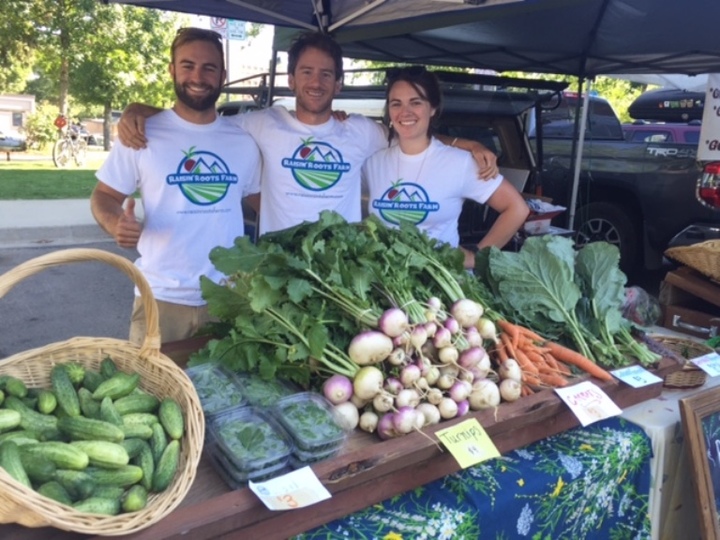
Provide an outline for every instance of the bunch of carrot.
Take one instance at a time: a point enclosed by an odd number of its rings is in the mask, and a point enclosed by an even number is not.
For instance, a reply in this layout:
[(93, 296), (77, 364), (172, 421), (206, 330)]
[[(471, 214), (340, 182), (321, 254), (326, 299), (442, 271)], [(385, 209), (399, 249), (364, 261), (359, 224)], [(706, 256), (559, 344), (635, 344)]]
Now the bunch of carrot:
[(613, 381), (612, 375), (594, 362), (576, 351), (544, 338), (524, 326), (500, 319), (494, 322), (500, 329), (499, 341), (493, 350), (499, 364), (510, 358), (514, 358), (518, 362), (523, 374), (522, 395), (528, 395), (534, 392), (536, 388), (549, 387), (565, 387), (568, 383), (568, 378), (573, 376), (571, 366), (587, 373), (592, 376), (604, 381)]

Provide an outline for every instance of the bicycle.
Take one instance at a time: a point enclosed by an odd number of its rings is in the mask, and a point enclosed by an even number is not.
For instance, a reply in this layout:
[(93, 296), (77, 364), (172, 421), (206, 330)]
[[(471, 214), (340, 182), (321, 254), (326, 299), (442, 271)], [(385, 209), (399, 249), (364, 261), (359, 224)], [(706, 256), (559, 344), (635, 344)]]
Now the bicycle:
[(86, 159), (87, 147), (87, 143), (83, 138), (79, 136), (79, 128), (73, 124), (67, 127), (67, 120), (62, 114), (53, 122), (58, 129), (61, 136), (54, 144), (52, 156), (54, 165), (58, 168), (65, 168), (72, 158), (78, 167), (83, 166)]

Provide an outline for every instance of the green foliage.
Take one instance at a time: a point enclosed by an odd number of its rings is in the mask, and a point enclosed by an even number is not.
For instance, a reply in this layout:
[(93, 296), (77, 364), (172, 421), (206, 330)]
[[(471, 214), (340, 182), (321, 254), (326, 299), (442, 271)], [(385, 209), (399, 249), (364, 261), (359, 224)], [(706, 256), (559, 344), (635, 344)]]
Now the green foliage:
[(24, 128), (29, 148), (35, 150), (41, 150), (57, 138), (57, 129), (54, 125), (53, 122), (57, 116), (57, 107), (47, 102), (41, 102), (36, 107), (36, 111), (27, 116)]

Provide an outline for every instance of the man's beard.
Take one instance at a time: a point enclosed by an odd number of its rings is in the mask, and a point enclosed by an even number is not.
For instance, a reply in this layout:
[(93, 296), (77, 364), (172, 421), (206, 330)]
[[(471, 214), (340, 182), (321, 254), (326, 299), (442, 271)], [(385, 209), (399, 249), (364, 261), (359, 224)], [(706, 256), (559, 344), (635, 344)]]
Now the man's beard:
[[(199, 112), (204, 112), (210, 109), (214, 109), (217, 101), (221, 93), (221, 88), (218, 86), (209, 94), (204, 97), (193, 97), (187, 93), (184, 86), (175, 82), (174, 85), (176, 95), (179, 101), (188, 107)], [(213, 88), (208, 85), (205, 85), (206, 88)]]

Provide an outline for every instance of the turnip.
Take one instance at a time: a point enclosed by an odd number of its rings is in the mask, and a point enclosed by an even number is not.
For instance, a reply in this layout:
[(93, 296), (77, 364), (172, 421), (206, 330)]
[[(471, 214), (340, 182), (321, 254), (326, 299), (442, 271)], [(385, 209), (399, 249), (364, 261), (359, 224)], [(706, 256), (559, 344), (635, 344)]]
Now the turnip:
[(372, 405), (374, 410), (380, 413), (388, 412), (392, 410), (394, 405), (394, 398), (392, 394), (381, 392), (374, 397), (372, 401)]
[(430, 359), (424, 355), (420, 355), (416, 360), (415, 364), (419, 369), (422, 376), (425, 376), (433, 365)]
[(394, 347), (404, 347), (408, 344), (410, 335), (410, 331), (405, 331), (399, 336), (392, 338), (393, 343)]
[(438, 350), (438, 359), (441, 363), (446, 364), (454, 364), (458, 361), (459, 357), (459, 352), (454, 346), (450, 345), (450, 346), (443, 347)]
[(360, 415), (359, 420), (359, 425), (360, 429), (369, 433), (373, 433), (377, 429), (379, 418), (375, 412), (371, 411), (365, 411)]
[(410, 344), (417, 350), (421, 350), (422, 346), (425, 344), (428, 339), (428, 335), (424, 325), (418, 325), (411, 331), (410, 336)]
[(478, 303), (469, 299), (460, 299), (453, 304), (450, 310), (451, 316), (458, 322), (461, 327), (466, 328), (474, 326), (481, 317), (484, 311), (482, 306)]
[(521, 396), (521, 383), (516, 380), (511, 378), (501, 380), (499, 387), (499, 391), (502, 399), (506, 401), (510, 402), (518, 400)]
[(421, 397), (418, 391), (414, 389), (406, 389), (401, 390), (395, 398), (395, 405), (398, 409), (405, 406), (412, 407), (416, 407), (420, 402)]
[(481, 379), (473, 383), (473, 389), (468, 397), (469, 405), (472, 410), (477, 410), (496, 407), (500, 404), (500, 394), (498, 386), (495, 383), (488, 379)]
[(354, 429), (357, 427), (359, 420), (359, 411), (351, 402), (347, 401), (334, 406), (335, 415), (337, 423), (344, 429), (349, 431)]
[(433, 345), (438, 349), (452, 345), (452, 335), (448, 329), (443, 326), (437, 328), (436, 332), (433, 338)]
[(324, 382), (322, 389), (323, 394), (329, 401), (335, 405), (348, 401), (352, 397), (353, 391), (353, 383), (348, 377), (338, 374), (334, 374)]
[(434, 323), (437, 321), (437, 312), (430, 309), (426, 309), (425, 311), (424, 309), (424, 316), (426, 321)]
[(417, 406), (416, 411), (423, 415), (424, 421), (424, 426), (438, 424), (441, 418), (440, 413), (436, 405), (427, 402), (423, 402)]
[(473, 389), (471, 384), (469, 382), (460, 380), (456, 380), (448, 392), (450, 398), (459, 403), (460, 402), (468, 398), (469, 395)]
[(474, 327), (470, 327), (465, 330), (465, 338), (470, 348), (471, 347), (483, 346), (483, 339), (478, 330)]
[(377, 426), (377, 433), (380, 438), (384, 440), (396, 437), (399, 434), (394, 430), (393, 419), (394, 413), (387, 413), (378, 420)]
[(391, 365), (400, 366), (405, 364), (407, 360), (407, 356), (404, 350), (400, 347), (395, 347), (387, 359), (387, 362), (391, 364)]
[(419, 389), (423, 393), (429, 390), (430, 386), (426, 378), (424, 377), (420, 377), (414, 384), (415, 388)]
[(357, 364), (361, 366), (365, 366), (379, 363), (386, 359), (392, 352), (394, 348), (392, 339), (383, 333), (378, 331), (365, 331), (354, 337), (350, 343), (348, 350), (349, 357)]
[(353, 390), (355, 395), (362, 399), (372, 399), (381, 391), (384, 380), (384, 375), (377, 367), (371, 366), (366, 366), (361, 368), (355, 376), (353, 382)]
[(457, 403), (458, 409), (456, 417), (457, 416), (462, 416), (466, 415), (469, 411), (470, 410), (469, 406), (469, 402), (467, 399)]
[(449, 317), (443, 322), (443, 326), (453, 335), (460, 333), (460, 325), (457, 320), (453, 317)]
[(437, 406), (441, 402), (444, 397), (443, 391), (436, 387), (430, 389), (425, 396), (425, 400), (429, 403)]
[(475, 375), (472, 370), (470, 370), (462, 369), (459, 373), (457, 378), (462, 381), (467, 381), (465, 382), (472, 383), (476, 379)]
[(350, 402), (354, 404), (359, 410), (363, 409), (369, 402), (371, 400), (358, 397), (354, 392), (350, 399)]
[(438, 327), (437, 323), (436, 323), (432, 321), (427, 321), (424, 325), (428, 338), (429, 339), (434, 337), (434, 336), (437, 331)]
[(399, 378), (405, 388), (411, 388), (418, 379), (422, 376), (420, 368), (415, 364), (409, 364), (403, 368), (400, 373)]
[(392, 422), (395, 432), (399, 434), (405, 434), (409, 433), (415, 429), (416, 412), (414, 407), (406, 406), (397, 408), (399, 409), (393, 413)]
[(499, 343), (499, 338), (498, 340), (495, 324), (490, 320), (486, 318), (482, 317), (478, 321), (475, 326), (483, 339), (492, 340), (495, 344)]
[(394, 377), (387, 377), (383, 385), (383, 389), (394, 396), (396, 395), (404, 388), (402, 382), (398, 378)]
[(442, 418), (446, 419), (450, 419), (456, 417), (458, 412), (458, 406), (455, 401), (448, 397), (444, 397), (438, 406), (438, 409)]
[(459, 354), (459, 358), (457, 360), (457, 364), (465, 369), (469, 369), (479, 364), (487, 354), (484, 348), (475, 346), (477, 347), (470, 347)]
[(455, 364), (448, 364), (439, 366), (441, 376), (444, 375), (448, 375), (454, 379), (458, 377), (460, 370), (459, 366)]
[(378, 321), (378, 327), (383, 333), (392, 338), (400, 336), (408, 329), (409, 325), (407, 314), (399, 308), (390, 308), (383, 312)]
[(436, 387), (442, 390), (449, 390), (455, 382), (456, 378), (450, 375), (446, 374), (441, 374), (435, 384)]
[(429, 298), (427, 302), (427, 307), (431, 310), (437, 313), (438, 312), (442, 309), (442, 304), (441, 300), (437, 297), (433, 297)]
[(425, 426), (425, 418), (422, 412), (418, 410), (415, 407), (414, 412), (414, 419), (415, 417), (414, 429), (419, 431), (420, 430)]
[(425, 374), (425, 378), (430, 386), (435, 385), (437, 381), (440, 376), (440, 371), (437, 366), (431, 366), (427, 373)]
[(522, 382), (522, 372), (520, 367), (517, 361), (513, 358), (509, 358), (501, 363), (498, 369), (498, 373), (501, 379), (510, 379), (514, 380), (518, 382)]

